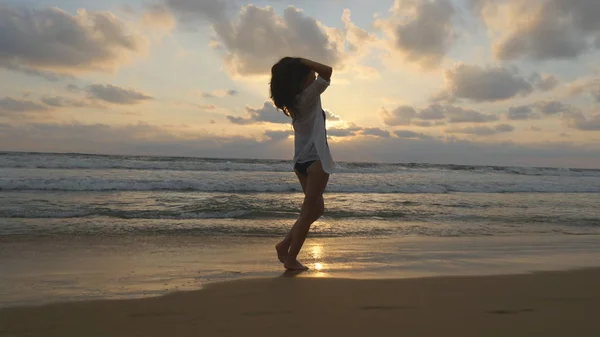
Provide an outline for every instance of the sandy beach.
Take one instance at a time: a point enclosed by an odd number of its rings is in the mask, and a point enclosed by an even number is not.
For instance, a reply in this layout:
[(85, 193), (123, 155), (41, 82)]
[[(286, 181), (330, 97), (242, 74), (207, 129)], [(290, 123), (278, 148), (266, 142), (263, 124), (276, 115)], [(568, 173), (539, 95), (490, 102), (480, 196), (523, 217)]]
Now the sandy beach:
[(213, 284), (200, 291), (178, 292), (161, 297), (127, 300), (108, 300), (62, 303), (33, 307), (17, 307), (0, 309), (0, 336), (148, 336), (335, 336), (599, 336), (600, 328), (596, 321), (600, 310), (600, 268), (573, 271), (547, 272), (516, 275), (421, 278), (388, 280), (358, 280), (323, 278), (283, 277), (232, 281)]

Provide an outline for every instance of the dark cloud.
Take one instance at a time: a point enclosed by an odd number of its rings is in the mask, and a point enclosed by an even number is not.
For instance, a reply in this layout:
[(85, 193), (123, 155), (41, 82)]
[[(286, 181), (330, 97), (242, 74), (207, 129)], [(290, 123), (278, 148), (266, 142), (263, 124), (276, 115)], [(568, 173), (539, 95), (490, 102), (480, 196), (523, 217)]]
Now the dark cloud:
[(267, 123), (287, 124), (291, 124), (291, 119), (285, 115), (274, 106), (272, 102), (266, 101), (261, 108), (254, 108), (247, 106), (246, 111), (249, 116), (247, 118), (239, 117), (228, 115), (227, 119), (232, 123), (240, 125), (245, 125), (268, 122)]
[(451, 123), (484, 123), (498, 120), (497, 115), (486, 114), (470, 109), (464, 108), (449, 104), (432, 104), (427, 107), (418, 111), (414, 108), (410, 106), (400, 106), (392, 111), (384, 109), (381, 114), (384, 124), (392, 126), (407, 125), (414, 125), (426, 127), (436, 125), (445, 125), (444, 121)]
[(126, 56), (140, 50), (144, 44), (142, 37), (129, 33), (124, 22), (107, 12), (90, 12), (82, 10), (74, 16), (57, 8), (31, 8), (25, 5), (7, 4), (0, 4), (0, 44), (0, 66), (32, 75), (38, 75), (53, 80), (61, 78), (53, 72), (70, 73), (75, 70), (88, 70), (111, 69)]
[(578, 111), (575, 111), (564, 114), (562, 118), (565, 125), (567, 127), (583, 131), (600, 131), (600, 114), (598, 114), (587, 116)]
[[(536, 60), (567, 59), (572, 59), (597, 47), (592, 42), (600, 36), (600, 21), (597, 17), (600, 13), (600, 1), (594, 0), (548, 0), (534, 3), (540, 6), (532, 5), (529, 10), (525, 7), (521, 7), (513, 12), (516, 17), (512, 18), (513, 22), (521, 22), (522, 24), (514, 25), (513, 30), (506, 39), (496, 45), (496, 57), (502, 60), (512, 60), (524, 57)], [(480, 1), (485, 6), (496, 6), (493, 1)]]
[(152, 100), (152, 97), (132, 89), (126, 89), (109, 84), (105, 85), (95, 84), (87, 87), (87, 92), (91, 99), (92, 98), (99, 99), (110, 103), (127, 105), (132, 104), (137, 104), (147, 100)]
[(506, 115), (507, 119), (512, 120), (528, 120), (532, 119), (537, 118), (537, 116), (531, 107), (527, 105), (524, 106), (510, 107)]
[(554, 115), (571, 111), (572, 108), (569, 106), (557, 101), (538, 101), (533, 106), (535, 110), (547, 116)]
[(541, 117), (549, 117), (571, 112), (577, 110), (573, 107), (562, 103), (558, 101), (538, 101), (538, 102), (528, 105), (514, 107), (510, 107), (506, 116), (508, 120), (526, 120), (537, 119)]
[(327, 131), (327, 135), (330, 137), (348, 137), (355, 136), (356, 134), (356, 130), (354, 130), (346, 128), (329, 128)]
[(386, 138), (391, 136), (389, 131), (378, 128), (365, 128), (362, 130), (362, 134), (365, 135), (380, 137)]
[(477, 102), (489, 101), (490, 102), (506, 100), (518, 96), (527, 96), (533, 92), (533, 86), (527, 81), (515, 70), (511, 70), (501, 67), (488, 67), (486, 68), (474, 65), (469, 65), (461, 64), (453, 69), (446, 71), (446, 76), (447, 88), (441, 93), (436, 96), (438, 100), (444, 97), (447, 99), (468, 99)]
[(470, 109), (466, 109), (458, 106), (449, 105), (444, 107), (446, 111), (446, 115), (448, 118), (449, 123), (484, 123), (498, 120), (498, 117), (496, 115), (486, 114)]
[(553, 90), (560, 83), (559, 81), (555, 76), (546, 74), (540, 75), (536, 73), (535, 73), (532, 77), (531, 81), (537, 89), (544, 92)]
[(456, 133), (473, 135), (482, 136), (491, 135), (495, 135), (501, 133), (505, 133), (514, 131), (514, 127), (510, 125), (506, 124), (500, 124), (493, 127), (485, 126), (475, 126), (460, 128), (454, 128), (446, 130), (447, 133)]
[(58, 96), (45, 96), (40, 99), (41, 102), (53, 108), (72, 107), (84, 107), (105, 108), (101, 104), (91, 101), (74, 99), (66, 97)]
[(395, 41), (395, 47), (404, 53), (409, 61), (418, 63), (426, 68), (437, 66), (452, 46), (456, 35), (452, 21), (455, 14), (454, 8), (451, 2), (446, 0), (431, 0), (417, 1), (397, 0), (392, 10), (392, 16), (384, 26), (389, 26)]
[(441, 105), (437, 104), (432, 104), (426, 108), (421, 110), (418, 115), (418, 117), (422, 120), (428, 121), (432, 120), (436, 121), (443, 120), (446, 116), (445, 117), (446, 114), (445, 107)]
[(77, 93), (75, 92), (80, 92), (82, 89), (76, 85), (72, 84), (68, 84), (66, 87), (66, 90), (70, 92)]
[(383, 122), (387, 125), (391, 126), (406, 125), (410, 125), (412, 119), (417, 118), (418, 114), (416, 110), (411, 106), (400, 106), (391, 111), (383, 109), (381, 114), (383, 119)]
[(422, 133), (418, 133), (413, 131), (407, 130), (396, 130), (398, 131), (394, 131), (394, 133), (398, 138), (407, 139), (419, 139), (423, 140), (432, 139), (434, 138), (430, 136)]
[(0, 99), (0, 116), (7, 116), (12, 115), (16, 113), (24, 113), (41, 112), (49, 109), (45, 106), (36, 102), (28, 100), (17, 99), (9, 97), (4, 97), (6, 98)]
[[(181, 130), (174, 130), (142, 123), (119, 126), (112, 126), (100, 124), (28, 124), (5, 128), (0, 134), (0, 143), (3, 149), (13, 151), (36, 151), (155, 155), (234, 158), (290, 159), (290, 142), (277, 141), (267, 138), (260, 140), (250, 137), (233, 136), (229, 137), (212, 135), (206, 132), (186, 134)], [(360, 137), (330, 144), (336, 160), (343, 161), (427, 162), (432, 163), (474, 165), (563, 166), (574, 166), (596, 168), (600, 166), (600, 144), (572, 144), (564, 142), (525, 144), (510, 142), (479, 142), (457, 139), (453, 137), (444, 139), (430, 138), (426, 139), (389, 137), (388, 138)]]

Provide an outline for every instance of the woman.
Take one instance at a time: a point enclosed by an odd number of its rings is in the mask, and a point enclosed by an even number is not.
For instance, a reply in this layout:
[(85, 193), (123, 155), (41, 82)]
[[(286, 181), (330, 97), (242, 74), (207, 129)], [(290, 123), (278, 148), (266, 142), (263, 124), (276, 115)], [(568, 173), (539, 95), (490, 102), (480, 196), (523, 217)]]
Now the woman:
[(299, 58), (285, 57), (272, 67), (272, 74), (270, 86), (271, 97), (276, 107), (292, 119), (295, 136), (295, 143), (294, 170), (299, 180), (305, 195), (300, 214), (298, 219), (282, 241), (276, 245), (277, 254), (279, 259), (287, 270), (304, 270), (309, 269), (296, 260), (311, 226), (324, 213), (324, 205), (323, 194), (328, 182), (329, 176), (335, 165), (328, 146), (325, 125), (326, 115), (322, 108), (320, 96), (329, 86), (333, 68), (310, 60)]

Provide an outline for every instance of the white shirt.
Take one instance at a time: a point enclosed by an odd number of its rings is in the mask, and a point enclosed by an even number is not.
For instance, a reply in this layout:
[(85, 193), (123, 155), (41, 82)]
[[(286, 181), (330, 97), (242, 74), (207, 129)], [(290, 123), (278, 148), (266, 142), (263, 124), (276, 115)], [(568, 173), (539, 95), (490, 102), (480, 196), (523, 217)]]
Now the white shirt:
[(293, 126), (295, 134), (295, 154), (293, 164), (305, 162), (313, 160), (320, 160), (324, 171), (328, 173), (333, 173), (336, 165), (331, 155), (327, 140), (325, 121), (325, 114), (322, 108), (320, 96), (331, 83), (318, 76), (316, 80), (312, 83), (299, 94), (294, 112), (296, 118), (293, 122)]

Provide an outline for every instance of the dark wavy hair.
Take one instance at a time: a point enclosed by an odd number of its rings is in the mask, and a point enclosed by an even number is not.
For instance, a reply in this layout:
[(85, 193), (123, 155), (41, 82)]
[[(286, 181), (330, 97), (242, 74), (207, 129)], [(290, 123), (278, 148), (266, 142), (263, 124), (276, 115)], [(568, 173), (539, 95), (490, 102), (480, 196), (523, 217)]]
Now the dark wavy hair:
[(273, 101), (275, 106), (282, 111), (285, 115), (295, 119), (295, 115), (292, 109), (295, 107), (297, 95), (303, 90), (303, 84), (306, 78), (311, 71), (308, 67), (301, 63), (300, 59), (291, 57), (284, 57), (271, 68), (270, 96)]

